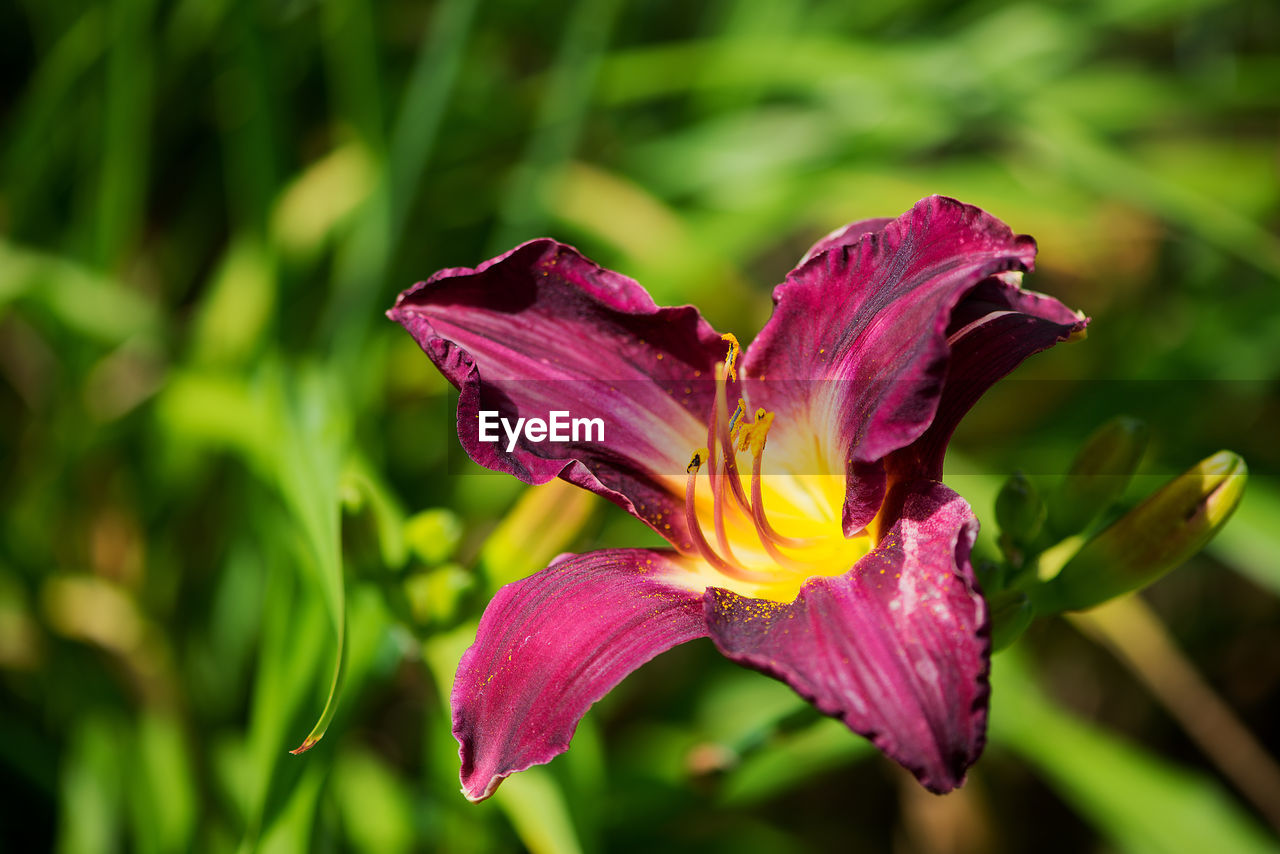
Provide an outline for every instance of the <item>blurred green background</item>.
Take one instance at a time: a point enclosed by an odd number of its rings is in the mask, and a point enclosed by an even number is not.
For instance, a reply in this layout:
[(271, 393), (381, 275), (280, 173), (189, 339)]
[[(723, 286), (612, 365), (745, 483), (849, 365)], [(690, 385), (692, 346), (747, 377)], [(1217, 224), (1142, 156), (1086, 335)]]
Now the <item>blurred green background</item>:
[[(0, 839), (4, 851), (699, 851), (1276, 851), (1280, 788), (1271, 790), (1280, 735), (1280, 454), (1280, 181), (1280, 7), (1266, 0), (1094, 0), (1090, 2), (900, 2), (404, 0), (125, 0), (81, 3), (14, 0), (0, 5)], [(934, 799), (833, 721), (814, 721), (787, 688), (727, 663), (701, 641), (650, 663), (588, 714), (568, 755), (508, 781), (491, 802), (473, 807), (461, 797), (445, 701), (453, 667), (490, 592), (563, 551), (648, 541), (640, 525), (599, 500), (551, 485), (532, 491), (459, 462), (449, 390), (406, 334), (381, 316), (399, 291), (443, 266), (471, 266), (527, 237), (551, 234), (643, 282), (661, 303), (697, 303), (714, 326), (748, 339), (769, 314), (769, 291), (817, 236), (852, 219), (897, 214), (934, 191), (980, 205), (1040, 242), (1039, 271), (1027, 281), (1095, 318), (1088, 339), (1036, 357), (974, 410), (955, 441), (951, 481), (989, 526), (992, 494), (1014, 467), (1051, 482), (1089, 430), (1118, 412), (1146, 417), (1154, 437), (1146, 471), (1166, 477), (1223, 446), (1243, 454), (1255, 474), (1240, 512), (1211, 548), (1110, 621), (1047, 621), (995, 661), (991, 743), (962, 793)], [(327, 738), (303, 757), (288, 756), (325, 710), (339, 659), (346, 660)]]

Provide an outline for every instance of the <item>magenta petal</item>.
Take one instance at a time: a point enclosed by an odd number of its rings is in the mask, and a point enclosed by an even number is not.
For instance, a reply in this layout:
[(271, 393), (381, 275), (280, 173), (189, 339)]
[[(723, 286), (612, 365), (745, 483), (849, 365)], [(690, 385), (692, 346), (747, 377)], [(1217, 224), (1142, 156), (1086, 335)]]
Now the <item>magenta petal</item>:
[(856, 507), (876, 506), (878, 496), (863, 494), (853, 466), (874, 462), (918, 439), (934, 418), (947, 374), (947, 327), (954, 308), (968, 291), (988, 277), (1010, 270), (1030, 270), (1036, 247), (1031, 237), (1013, 234), (1002, 222), (974, 207), (938, 195), (920, 201), (909, 212), (873, 231), (876, 221), (861, 222), (818, 243), (823, 250), (800, 265), (774, 293), (775, 313), (742, 359), (751, 403), (778, 412), (781, 418), (816, 418), (819, 423), (830, 423), (835, 446), (827, 454), (850, 469), (850, 505), (845, 512), (846, 522), (856, 528), (870, 519)]
[(872, 218), (854, 222), (833, 231), (815, 243), (802, 258), (798, 267), (803, 265), (812, 258), (831, 249), (838, 248), (856, 243), (863, 235), (883, 230), (889, 223), (893, 222), (893, 218)]
[[(560, 476), (613, 500), (672, 541), (683, 541), (683, 478), (691, 452), (706, 443), (706, 419), (712, 408), (714, 366), (724, 355), (727, 346), (693, 307), (659, 308), (635, 281), (594, 264), (569, 246), (547, 239), (531, 241), (474, 269), (447, 269), (402, 294), (388, 316), (404, 325), (443, 374), (459, 389), (458, 436), (468, 455), (479, 464), (535, 484)], [(480, 441), (479, 412), (492, 409), (514, 424), (518, 417), (548, 419), (551, 412), (568, 412), (568, 418), (602, 419), (605, 441), (582, 433), (577, 442), (528, 441), (522, 437), (510, 452), (502, 427), (495, 442)]]
[(785, 681), (824, 713), (838, 718), (910, 770), (930, 791), (945, 792), (957, 787), (984, 747), (988, 697), (989, 645), (986, 605), (975, 584), (968, 554), (978, 525), (966, 501), (939, 483), (896, 484), (889, 502), (902, 501), (901, 512), (875, 549), (843, 576), (816, 578), (807, 582), (794, 602), (786, 604), (746, 598), (717, 588), (707, 597), (707, 623), (712, 638), (726, 657)]
[(665, 574), (678, 570), (674, 553), (628, 548), (565, 557), (532, 577), (504, 586), (489, 604), (480, 621), (476, 642), (461, 658), (452, 693), (453, 731), (460, 744), (462, 792), (473, 802), (489, 797), (505, 776), (548, 761), (567, 749), (578, 722), (588, 709), (633, 670), (669, 648), (706, 634), (701, 591), (688, 591), (664, 580)]
[(948, 328), (951, 359), (947, 380), (936, 416), (925, 433), (908, 447), (892, 453), (885, 463), (896, 479), (941, 479), (945, 449), (958, 423), (988, 388), (1032, 355), (1084, 331), (1089, 319), (1078, 315), (1053, 298), (1019, 288), (1018, 283), (997, 276), (980, 284), (966, 295), (954, 311)]

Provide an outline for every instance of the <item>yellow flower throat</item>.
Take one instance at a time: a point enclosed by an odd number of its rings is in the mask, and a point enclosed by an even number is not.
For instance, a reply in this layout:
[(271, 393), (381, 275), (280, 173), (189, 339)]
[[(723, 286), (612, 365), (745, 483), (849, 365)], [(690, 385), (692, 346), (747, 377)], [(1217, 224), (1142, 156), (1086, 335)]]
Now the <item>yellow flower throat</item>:
[[(747, 403), (741, 397), (732, 413), (727, 409), (727, 381), (737, 379), (738, 340), (731, 334), (726, 334), (729, 350), (723, 363), (715, 366), (716, 399), (708, 423), (707, 447), (695, 450), (688, 465), (684, 502), (689, 541), (679, 544), (686, 555), (700, 557), (703, 566), (694, 568), (694, 585), (725, 587), (746, 596), (785, 602), (793, 600), (807, 578), (842, 574), (871, 549), (866, 534), (845, 538), (841, 523), (845, 484), (844, 473), (817, 465), (820, 454), (777, 474), (762, 475), (762, 459), (775, 414), (759, 407), (749, 421)], [(741, 465), (750, 464), (749, 492), (744, 486)], [(766, 507), (786, 532), (775, 527), (766, 513)]]

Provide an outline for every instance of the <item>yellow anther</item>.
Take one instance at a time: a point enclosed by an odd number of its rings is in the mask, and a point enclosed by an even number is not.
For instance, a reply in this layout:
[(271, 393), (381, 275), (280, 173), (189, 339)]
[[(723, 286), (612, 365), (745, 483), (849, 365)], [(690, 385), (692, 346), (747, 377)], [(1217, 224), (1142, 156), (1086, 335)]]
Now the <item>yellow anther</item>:
[(698, 449), (694, 452), (686, 470), (690, 474), (696, 473), (707, 460), (711, 454), (706, 447)]
[(742, 426), (742, 419), (745, 415), (746, 411), (745, 399), (739, 398), (737, 405), (730, 419), (728, 430), (731, 442), (737, 439), (737, 432)]
[(761, 409), (753, 426), (750, 449), (753, 456), (762, 455), (770, 427), (774, 418), (774, 414)]
[(774, 415), (762, 408), (757, 410), (755, 422), (741, 426), (737, 446), (739, 451), (750, 451), (753, 456), (758, 456), (762, 454)]
[(732, 380), (737, 381), (736, 367), (736, 363), (740, 350), (740, 345), (734, 334), (730, 333), (723, 334), (721, 339), (729, 343), (729, 349), (725, 359), (725, 365), (727, 377)]

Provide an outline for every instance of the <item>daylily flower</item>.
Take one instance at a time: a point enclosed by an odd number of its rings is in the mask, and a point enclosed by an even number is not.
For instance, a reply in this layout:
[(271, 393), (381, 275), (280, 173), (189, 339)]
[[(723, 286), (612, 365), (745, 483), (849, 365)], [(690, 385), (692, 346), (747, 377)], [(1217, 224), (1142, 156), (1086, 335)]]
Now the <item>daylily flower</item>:
[[(1082, 332), (1087, 320), (1050, 297), (1020, 289), (1021, 275), (1032, 268), (1036, 244), (979, 209), (935, 195), (898, 218), (858, 221), (820, 240), (774, 292), (774, 315), (740, 359), (736, 338), (715, 332), (693, 307), (659, 308), (637, 283), (550, 239), (533, 240), (473, 269), (446, 269), (402, 294), (388, 315), (406, 327), (441, 372), (459, 389), (459, 440), (473, 461), (535, 485), (559, 477), (614, 501), (666, 539), (670, 549), (614, 549), (562, 556), (541, 572), (500, 589), (481, 618), (475, 644), (462, 656), (452, 692), (453, 730), (460, 744), (462, 792), (474, 802), (488, 797), (504, 777), (563, 753), (585, 711), (639, 665), (677, 644), (708, 636), (726, 657), (784, 681), (819, 709), (870, 739), (935, 793), (958, 786), (985, 744), (989, 658), (988, 613), (968, 557), (978, 524), (967, 503), (939, 481), (945, 447), (957, 422), (987, 387), (1031, 354)], [(604, 417), (608, 428), (601, 442), (480, 442), (476, 422), (484, 409), (515, 418), (546, 418), (551, 411)]]

